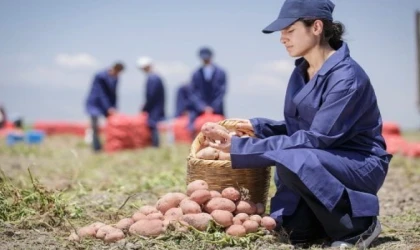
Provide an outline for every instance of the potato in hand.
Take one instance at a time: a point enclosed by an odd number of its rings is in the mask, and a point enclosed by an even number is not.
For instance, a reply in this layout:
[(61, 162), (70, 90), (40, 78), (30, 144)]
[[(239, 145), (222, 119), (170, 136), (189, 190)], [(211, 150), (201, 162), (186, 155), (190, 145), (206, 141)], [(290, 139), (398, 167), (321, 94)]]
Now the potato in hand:
[(228, 135), (229, 137), (229, 131), (224, 127), (216, 123), (208, 122), (202, 126), (201, 132), (203, 133), (203, 134), (207, 139), (208, 140), (212, 142), (218, 141), (223, 142)]

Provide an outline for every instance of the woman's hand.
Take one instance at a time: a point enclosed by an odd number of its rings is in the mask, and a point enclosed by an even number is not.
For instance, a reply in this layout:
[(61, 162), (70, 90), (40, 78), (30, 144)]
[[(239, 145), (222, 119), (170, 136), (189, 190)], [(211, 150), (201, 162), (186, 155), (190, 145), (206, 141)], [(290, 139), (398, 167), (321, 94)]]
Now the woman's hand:
[(203, 133), (203, 134), (207, 141), (209, 146), (220, 150), (226, 152), (230, 152), (231, 136), (231, 135), (228, 130), (224, 127), (216, 123), (208, 122), (202, 126), (201, 132)]
[(234, 119), (239, 121), (236, 125), (235, 130), (236, 128), (236, 134), (240, 137), (248, 134), (246, 133), (250, 131), (254, 132), (253, 127), (250, 121), (251, 120), (243, 119)]
[(216, 123), (211, 122), (207, 122), (202, 126), (201, 131), (205, 138), (210, 142), (221, 141), (225, 139), (227, 133), (228, 135), (229, 133), (229, 131), (224, 127)]
[(232, 135), (228, 133), (225, 133), (221, 131), (217, 131), (216, 134), (217, 132), (222, 139), (212, 142), (213, 141), (209, 141), (209, 146), (213, 148), (215, 148), (221, 151), (226, 153), (230, 153), (231, 147), (231, 141)]

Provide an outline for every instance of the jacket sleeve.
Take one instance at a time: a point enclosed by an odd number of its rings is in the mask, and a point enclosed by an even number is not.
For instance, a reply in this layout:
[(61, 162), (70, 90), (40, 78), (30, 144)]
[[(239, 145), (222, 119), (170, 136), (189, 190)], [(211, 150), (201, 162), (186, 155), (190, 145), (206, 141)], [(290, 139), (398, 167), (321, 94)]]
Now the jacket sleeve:
[(96, 76), (93, 84), (98, 96), (102, 107), (104, 112), (107, 112), (109, 108), (115, 107), (115, 104), (112, 103), (111, 96), (110, 97), (111, 94), (109, 90), (109, 86), (108, 86), (106, 81), (101, 77), (100, 76)]
[(242, 166), (247, 162), (255, 160), (267, 151), (275, 151), (293, 148), (310, 148), (325, 149), (344, 142), (346, 138), (351, 138), (351, 129), (368, 107), (364, 102), (366, 98), (361, 98), (363, 90), (355, 88), (354, 79), (345, 79), (346, 83), (336, 85), (347, 86), (348, 88), (343, 87), (329, 92), (324, 102), (316, 114), (309, 130), (299, 130), (290, 136), (286, 135), (276, 135), (262, 139), (254, 138), (233, 138), (231, 150), (232, 166)]
[(161, 89), (162, 84), (161, 80), (158, 78), (148, 78), (146, 85), (146, 99), (145, 103), (143, 107), (143, 111), (148, 112), (150, 112), (159, 100), (158, 101), (159, 96), (158, 94), (160, 87)]
[(223, 101), (224, 97), (226, 93), (227, 84), (227, 80), (226, 73), (223, 71), (219, 69), (216, 69), (220, 71), (220, 79), (218, 79), (216, 88), (214, 91), (214, 97), (215, 97), (211, 104), (212, 107), (220, 107)]
[(118, 105), (118, 96), (116, 92), (118, 90), (116, 89), (118, 85), (118, 80), (116, 80), (115, 86), (115, 90), (113, 94), (114, 96), (114, 102), (112, 103), (112, 107), (116, 109), (117, 109)]
[(200, 80), (198, 79), (199, 75), (197, 72), (193, 74), (191, 85), (191, 94), (190, 98), (192, 106), (192, 108), (196, 111), (200, 113), (203, 112), (206, 106), (204, 102), (202, 101), (202, 97), (200, 93)]
[(287, 134), (287, 130), (285, 121), (284, 120), (280, 121), (277, 121), (265, 118), (251, 118), (250, 121), (254, 130), (254, 133), (257, 138), (263, 139), (271, 136), (278, 135), (282, 135)]

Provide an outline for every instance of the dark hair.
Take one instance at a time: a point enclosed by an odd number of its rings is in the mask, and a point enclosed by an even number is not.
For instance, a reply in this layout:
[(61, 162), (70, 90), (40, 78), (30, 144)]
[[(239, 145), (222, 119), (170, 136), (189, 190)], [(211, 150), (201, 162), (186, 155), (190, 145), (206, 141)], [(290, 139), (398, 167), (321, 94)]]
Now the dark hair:
[(118, 62), (114, 64), (113, 69), (119, 72), (124, 70), (124, 66), (123, 63), (119, 62)]
[(302, 21), (306, 27), (309, 27), (313, 25), (316, 20), (318, 20), (322, 21), (323, 25), (323, 31), (321, 43), (328, 42), (328, 43), (333, 49), (337, 49), (341, 47), (343, 41), (342, 38), (343, 33), (344, 35), (345, 29), (344, 25), (340, 22), (334, 22), (330, 20), (324, 19), (310, 19), (306, 18), (304, 19), (300, 19), (300, 21)]

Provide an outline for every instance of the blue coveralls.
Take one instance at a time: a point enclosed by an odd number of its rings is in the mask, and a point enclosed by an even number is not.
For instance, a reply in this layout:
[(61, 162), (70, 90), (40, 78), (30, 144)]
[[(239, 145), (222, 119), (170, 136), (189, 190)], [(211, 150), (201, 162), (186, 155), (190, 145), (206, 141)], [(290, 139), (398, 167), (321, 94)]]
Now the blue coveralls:
[(91, 126), (93, 134), (93, 149), (97, 151), (101, 150), (101, 145), (99, 137), (99, 126), (98, 124), (100, 116), (108, 117), (108, 109), (117, 107), (117, 93), (118, 78), (109, 74), (108, 70), (104, 70), (97, 73), (94, 77), (91, 87), (90, 91), (87, 98), (85, 107), (87, 112), (91, 118)]
[(145, 103), (141, 111), (148, 112), (148, 124), (151, 131), (152, 137), (152, 145), (155, 147), (159, 147), (159, 132), (157, 126), (158, 122), (165, 119), (165, 94), (163, 82), (161, 78), (157, 74), (153, 73), (149, 73), (147, 76), (146, 85), (146, 92)]
[(308, 64), (303, 58), (298, 59), (288, 85), (285, 101), (284, 116), (285, 120), (279, 122), (262, 118), (250, 119), (257, 138), (243, 138), (233, 137), (231, 150), (232, 168), (246, 168), (276, 166), (276, 180), (277, 192), (271, 200), (271, 216), (281, 224), (293, 219), (295, 234), (303, 238), (322, 229), (331, 239), (339, 239), (365, 229), (379, 213), (379, 204), (377, 193), (386, 176), (391, 155), (387, 153), (384, 139), (381, 134), (382, 122), (374, 90), (367, 75), (359, 65), (351, 58), (347, 44), (343, 44), (333, 55), (332, 54), (309, 82), (305, 81)]
[(227, 79), (225, 71), (221, 68), (213, 64), (214, 68), (213, 75), (209, 81), (205, 79), (202, 67), (195, 71), (192, 77), (191, 86), (191, 95), (192, 109), (190, 113), (190, 130), (193, 130), (193, 126), (195, 119), (203, 113), (206, 106), (212, 107), (214, 114), (219, 114), (225, 116), (224, 109), (224, 98), (226, 93), (227, 83)]

